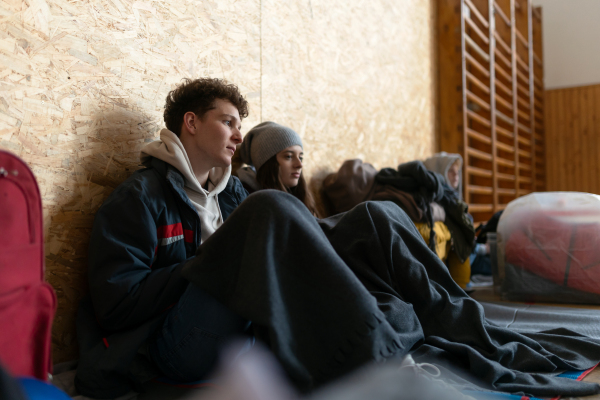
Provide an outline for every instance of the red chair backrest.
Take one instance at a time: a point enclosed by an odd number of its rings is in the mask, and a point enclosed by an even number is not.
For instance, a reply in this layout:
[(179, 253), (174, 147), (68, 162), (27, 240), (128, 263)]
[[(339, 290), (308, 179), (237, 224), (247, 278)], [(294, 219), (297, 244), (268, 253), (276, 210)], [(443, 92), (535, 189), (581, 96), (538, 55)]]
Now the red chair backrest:
[(0, 331), (0, 362), (14, 375), (34, 376), (39, 379), (46, 380), (51, 369), (51, 327), (56, 308), (56, 296), (51, 286), (44, 281), (44, 256), (43, 225), (41, 198), (38, 186), (33, 173), (21, 159), (12, 153), (0, 150), (0, 319), (2, 327)]

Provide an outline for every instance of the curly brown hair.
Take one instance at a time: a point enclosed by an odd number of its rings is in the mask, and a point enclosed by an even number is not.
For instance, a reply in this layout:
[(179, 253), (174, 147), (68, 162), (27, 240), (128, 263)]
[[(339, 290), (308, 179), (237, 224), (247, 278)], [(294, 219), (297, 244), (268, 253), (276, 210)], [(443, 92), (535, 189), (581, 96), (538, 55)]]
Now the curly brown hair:
[(203, 118), (204, 114), (210, 110), (215, 108), (214, 103), (216, 99), (220, 99), (228, 101), (236, 107), (239, 113), (241, 119), (248, 117), (248, 102), (241, 94), (237, 86), (229, 83), (225, 80), (216, 78), (201, 78), (192, 80), (184, 77), (183, 83), (173, 90), (167, 95), (164, 113), (164, 119), (167, 128), (178, 136), (180, 135), (184, 114), (191, 111), (195, 113), (199, 118)]

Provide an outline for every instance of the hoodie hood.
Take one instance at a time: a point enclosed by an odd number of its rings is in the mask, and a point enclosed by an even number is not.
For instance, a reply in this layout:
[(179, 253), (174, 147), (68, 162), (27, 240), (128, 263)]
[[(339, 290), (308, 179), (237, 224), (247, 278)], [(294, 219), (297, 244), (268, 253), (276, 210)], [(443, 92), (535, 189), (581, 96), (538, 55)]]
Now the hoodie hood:
[(443, 175), (445, 179), (447, 184), (451, 186), (448, 176), (448, 172), (451, 166), (458, 160), (459, 162), (459, 184), (456, 190), (460, 198), (462, 199), (462, 171), (463, 161), (461, 155), (452, 153), (440, 152), (431, 157), (426, 159), (423, 163), (428, 170), (439, 173)]
[(208, 190), (203, 188), (194, 173), (186, 151), (177, 135), (167, 129), (162, 129), (160, 133), (160, 140), (152, 142), (142, 148), (140, 157), (142, 164), (147, 165), (153, 156), (169, 164), (182, 173), (185, 181), (185, 191), (197, 211), (201, 221), (202, 233), (202, 242), (212, 234), (223, 222), (218, 202), (217, 195), (225, 189), (231, 174), (231, 166), (226, 168), (216, 167), (209, 172), (208, 181)]

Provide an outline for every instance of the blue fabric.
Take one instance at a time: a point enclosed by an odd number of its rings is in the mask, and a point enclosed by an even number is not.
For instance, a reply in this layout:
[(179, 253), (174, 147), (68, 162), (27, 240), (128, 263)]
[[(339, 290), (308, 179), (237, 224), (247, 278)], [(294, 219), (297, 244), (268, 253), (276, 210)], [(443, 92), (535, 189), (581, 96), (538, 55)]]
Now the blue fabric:
[(17, 379), (29, 400), (70, 400), (70, 397), (62, 391), (54, 386), (45, 382), (33, 378), (25, 377), (21, 377)]
[[(173, 380), (181, 382), (192, 382), (204, 377), (213, 369), (222, 346), (236, 336), (244, 335), (248, 330), (250, 322), (242, 318), (194, 285), (190, 284), (178, 302), (170, 311), (162, 327), (150, 341), (149, 348), (151, 358), (164, 375)], [(248, 337), (247, 344), (242, 351), (251, 347), (253, 339)]]

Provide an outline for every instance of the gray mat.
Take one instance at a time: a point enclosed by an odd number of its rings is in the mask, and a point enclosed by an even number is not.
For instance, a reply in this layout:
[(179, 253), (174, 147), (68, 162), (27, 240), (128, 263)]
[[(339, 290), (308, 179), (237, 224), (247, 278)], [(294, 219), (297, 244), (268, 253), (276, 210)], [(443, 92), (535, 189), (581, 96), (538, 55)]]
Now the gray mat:
[(523, 333), (531, 333), (554, 329), (558, 327), (565, 328), (592, 338), (600, 339), (600, 310), (592, 309), (575, 308), (520, 304), (494, 303), (480, 302), (484, 308), (486, 318), (491, 321), (502, 327), (511, 329)]

